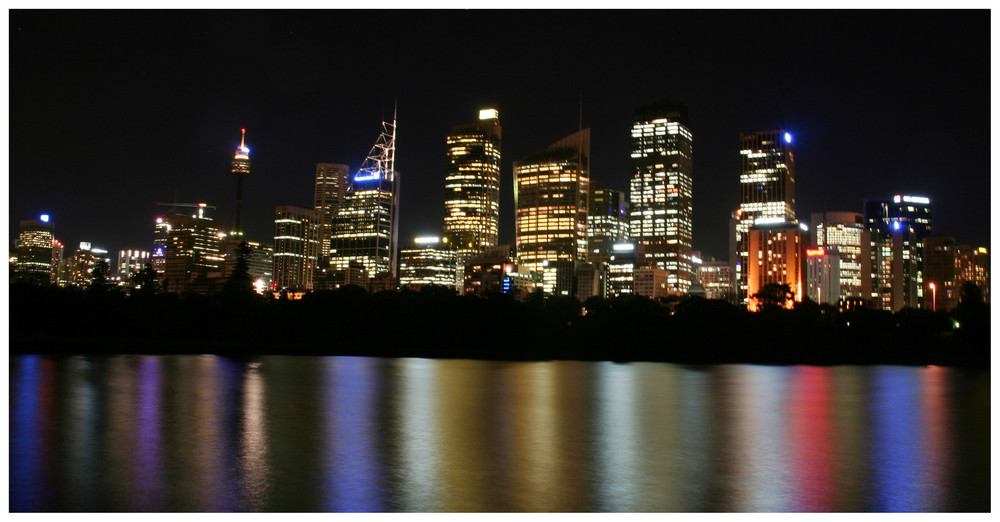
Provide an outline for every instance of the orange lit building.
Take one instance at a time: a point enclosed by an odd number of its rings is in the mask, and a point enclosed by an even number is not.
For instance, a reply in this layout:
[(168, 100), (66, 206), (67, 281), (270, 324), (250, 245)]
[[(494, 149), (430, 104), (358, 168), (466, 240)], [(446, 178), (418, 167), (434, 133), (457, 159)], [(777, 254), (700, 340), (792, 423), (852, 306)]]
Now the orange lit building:
[(990, 260), (988, 250), (985, 246), (976, 248), (968, 245), (955, 246), (956, 280), (955, 285), (960, 298), (962, 289), (966, 282), (971, 282), (980, 288), (984, 303), (989, 303), (989, 296)]
[[(770, 284), (787, 285), (794, 295), (794, 301), (801, 302), (803, 295), (803, 253), (801, 229), (798, 223), (781, 221), (770, 223), (765, 220), (759, 220), (748, 232), (748, 260), (747, 265), (748, 309), (757, 310), (757, 303), (753, 296)], [(785, 303), (789, 308), (792, 303)]]

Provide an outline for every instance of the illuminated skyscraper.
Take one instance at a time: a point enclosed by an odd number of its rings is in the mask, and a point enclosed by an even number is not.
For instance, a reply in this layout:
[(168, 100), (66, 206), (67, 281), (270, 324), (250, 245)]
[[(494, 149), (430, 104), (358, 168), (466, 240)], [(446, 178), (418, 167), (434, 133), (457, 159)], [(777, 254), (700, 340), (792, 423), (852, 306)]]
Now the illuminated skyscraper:
[(171, 211), (165, 216), (157, 218), (154, 234), (154, 250), (151, 257), (161, 287), (166, 291), (178, 293), (191, 292), (210, 295), (222, 283), (226, 243), (225, 225), (205, 216), (206, 204), (198, 204), (197, 214), (185, 215), (176, 211)]
[(250, 172), (250, 167), (249, 150), (245, 145), (245, 129), (241, 129), (241, 142), (235, 153), (231, 166), (231, 172), (236, 175), (237, 181), (236, 210), (234, 224), (229, 236), (243, 237), (243, 230), (241, 226), (241, 215), (243, 195), (243, 180)]
[(514, 164), (516, 220), (515, 236), (519, 273), (542, 273), (543, 289), (546, 293), (560, 295), (575, 295), (573, 279), (578, 263), (587, 259), (587, 216), (589, 208), (589, 189), (590, 129), (584, 129), (555, 143), (543, 151), (533, 154)]
[(736, 214), (735, 235), (736, 244), (734, 261), (738, 303), (748, 303), (747, 265), (749, 250), (749, 230), (756, 224), (766, 224), (770, 226), (781, 223), (792, 223), (795, 219), (795, 180), (794, 157), (791, 134), (783, 130), (746, 133), (740, 135), (741, 172), (740, 176), (741, 202)]
[(394, 166), (395, 136), (396, 123), (394, 118), (393, 123), (383, 122), (383, 130), (364, 163), (351, 180), (345, 199), (339, 210), (333, 226), (330, 255), (330, 268), (342, 271), (347, 270), (352, 262), (359, 262), (372, 279), (386, 272), (396, 278), (398, 221), (399, 175)]
[(275, 290), (312, 290), (313, 268), (317, 263), (319, 224), (318, 214), (315, 210), (289, 206), (280, 206), (275, 209), (274, 247), (273, 256), (274, 268), (273, 273)]
[(839, 283), (839, 287), (825, 294), (820, 291), (824, 303), (834, 304), (843, 299), (870, 299), (870, 234), (865, 226), (864, 216), (859, 212), (823, 212), (810, 214), (814, 236), (814, 244), (823, 252), (809, 257), (835, 256), (838, 272), (836, 279)]
[(314, 199), (314, 207), (319, 216), (319, 238), (320, 250), (319, 255), (325, 257), (329, 255), (330, 245), (330, 239), (332, 235), (332, 224), (346, 196), (348, 186), (349, 172), (349, 165), (329, 163), (318, 163), (316, 167), (316, 177)]
[(805, 278), (803, 272), (803, 256), (804, 252), (801, 228), (797, 222), (778, 221), (766, 223), (758, 221), (746, 234), (748, 247), (747, 280), (748, 309), (758, 310), (758, 303), (753, 297), (770, 285), (787, 285), (794, 297), (794, 301), (802, 301)]
[(697, 265), (698, 280), (701, 284), (705, 292), (706, 299), (719, 299), (727, 301), (732, 301), (733, 292), (733, 281), (732, 268), (727, 261), (717, 261), (713, 259), (708, 259)]
[(247, 245), (251, 248), (250, 254), (247, 260), (248, 268), (248, 274), (253, 282), (255, 290), (259, 293), (264, 293), (265, 290), (270, 288), (273, 282), (273, 263), (274, 249), (272, 245), (249, 241)]
[(146, 264), (151, 263), (150, 251), (133, 250), (121, 250), (118, 254), (116, 275), (120, 281), (129, 282), (131, 275), (144, 269)]
[(808, 298), (817, 303), (821, 304), (838, 305), (840, 299), (842, 280), (841, 259), (837, 252), (835, 247), (818, 247), (805, 249), (806, 271), (806, 294)]
[(677, 104), (639, 107), (635, 112), (631, 133), (630, 232), (632, 239), (645, 247), (646, 259), (667, 272), (667, 292), (675, 294), (685, 294), (692, 282), (693, 266), (691, 256), (693, 219), (692, 192), (692, 160), (693, 138), (690, 132), (686, 106)]
[(603, 188), (593, 181), (590, 199), (590, 207), (587, 219), (588, 243), (588, 261), (595, 263), (607, 262), (612, 254), (612, 244), (626, 241), (630, 239), (628, 203), (624, 192), (608, 188)]
[(460, 259), (465, 260), (474, 253), (497, 246), (498, 236), (500, 188), (501, 128), (496, 109), (480, 110), (478, 123), (453, 127), (450, 135), (446, 138), (448, 161), (445, 179), (445, 210), (443, 234), (456, 249)]
[(399, 271), (400, 287), (415, 290), (427, 285), (435, 285), (455, 288), (456, 272), (455, 260), (457, 251), (444, 247), (439, 237), (416, 237), (414, 241), (414, 245), (409, 248), (401, 249), (400, 254)]
[[(69, 285), (81, 288), (86, 288), (90, 286), (93, 281), (94, 275), (94, 270), (98, 263), (103, 262), (107, 263), (110, 270), (110, 260), (106, 255), (108, 252), (106, 250), (92, 246), (91, 242), (81, 242), (78, 248), (70, 260), (70, 266)], [(110, 280), (111, 273), (105, 274)]]
[(38, 220), (21, 220), (19, 224), (19, 234), (15, 249), (17, 259), (12, 276), (12, 282), (22, 282), (40, 285), (48, 285), (53, 283), (53, 249), (54, 245), (53, 228), (49, 221), (49, 216), (43, 214)]
[(879, 309), (897, 311), (905, 307), (920, 308), (923, 298), (923, 239), (933, 233), (929, 198), (905, 195), (896, 195), (890, 198), (865, 200), (865, 217), (870, 236), (871, 281), (872, 285), (870, 297)]

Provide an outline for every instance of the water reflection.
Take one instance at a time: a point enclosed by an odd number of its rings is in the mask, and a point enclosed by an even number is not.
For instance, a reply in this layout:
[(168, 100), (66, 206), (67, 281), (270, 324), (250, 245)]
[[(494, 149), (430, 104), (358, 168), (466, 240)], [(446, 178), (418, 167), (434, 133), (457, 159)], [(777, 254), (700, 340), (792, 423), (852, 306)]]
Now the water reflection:
[(324, 366), (325, 403), (324, 408), (325, 444), (323, 448), (326, 474), (324, 478), (324, 510), (339, 512), (383, 511), (379, 464), (376, 453), (375, 398), (379, 381), (374, 360), (355, 358), (329, 359)]
[(989, 501), (989, 373), (967, 375), (947, 368), (861, 367), (830, 368), (741, 366), (693, 367), (648, 363), (621, 364), (565, 362), (507, 363), (453, 360), (277, 357), (237, 360), (208, 356), (47, 357), (25, 356), (10, 358), (10, 510), (15, 511), (397, 511), (418, 512), (517, 511), (693, 512), (704, 511), (988, 511)]
[(438, 393), (437, 363), (424, 359), (400, 359), (399, 430), (393, 435), (400, 443), (398, 454), (398, 471), (400, 482), (400, 499), (404, 511), (419, 512), (437, 512), (442, 510), (438, 485), (442, 479), (441, 462), (445, 449), (437, 446), (441, 438), (439, 426), (432, 420), (439, 417), (439, 408), (435, 399)]

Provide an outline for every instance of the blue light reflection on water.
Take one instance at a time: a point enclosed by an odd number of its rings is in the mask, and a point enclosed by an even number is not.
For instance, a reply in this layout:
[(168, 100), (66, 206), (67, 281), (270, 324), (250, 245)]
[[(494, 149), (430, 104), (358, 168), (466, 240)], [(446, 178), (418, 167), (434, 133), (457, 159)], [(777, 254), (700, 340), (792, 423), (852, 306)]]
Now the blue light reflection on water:
[(19, 511), (37, 511), (44, 510), (47, 503), (45, 499), (48, 490), (45, 483), (45, 467), (47, 450), (44, 445), (47, 438), (42, 427), (46, 419), (42, 407), (47, 394), (43, 392), (43, 387), (48, 380), (42, 366), (51, 362), (37, 355), (26, 355), (11, 361), (12, 372), (16, 378), (11, 378), (10, 447), (18, 450), (10, 452), (10, 487), (11, 509)]
[(374, 423), (376, 388), (379, 382), (375, 366), (376, 360), (361, 358), (345, 358), (338, 357), (324, 360), (324, 384), (328, 401), (325, 405), (325, 422), (326, 444), (324, 448), (326, 466), (325, 489), (325, 510), (335, 512), (363, 512), (382, 511), (384, 502), (379, 487), (381, 473), (377, 466)]
[(871, 405), (873, 426), (872, 435), (874, 439), (870, 458), (873, 463), (874, 479), (872, 485), (872, 512), (910, 512), (922, 510), (922, 501), (916, 488), (919, 483), (919, 473), (920, 441), (917, 421), (921, 418), (915, 394), (916, 375), (912, 368), (890, 367), (877, 367), (872, 370), (874, 387)]
[(161, 511), (167, 508), (164, 496), (164, 483), (165, 463), (163, 462), (161, 401), (162, 379), (161, 358), (146, 356), (140, 359), (139, 364), (137, 384), (137, 412), (135, 426), (135, 466), (133, 472), (136, 479), (134, 484), (140, 492), (136, 509), (144, 511)]

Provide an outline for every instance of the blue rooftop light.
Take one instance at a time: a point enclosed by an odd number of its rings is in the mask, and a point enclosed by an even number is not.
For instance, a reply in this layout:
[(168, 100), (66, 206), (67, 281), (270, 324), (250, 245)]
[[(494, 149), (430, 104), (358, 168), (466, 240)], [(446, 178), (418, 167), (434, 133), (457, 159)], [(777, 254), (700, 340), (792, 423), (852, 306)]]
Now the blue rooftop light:
[(893, 229), (897, 231), (900, 230), (901, 226), (900, 222), (898, 221), (894, 221), (893, 224)]
[(792, 141), (792, 137), (790, 133), (786, 132), (784, 134), (784, 138), (787, 143), (791, 143)]
[(41, 214), (40, 216), (40, 220), (43, 222), (48, 223), (50, 219), (50, 216), (47, 214)]

